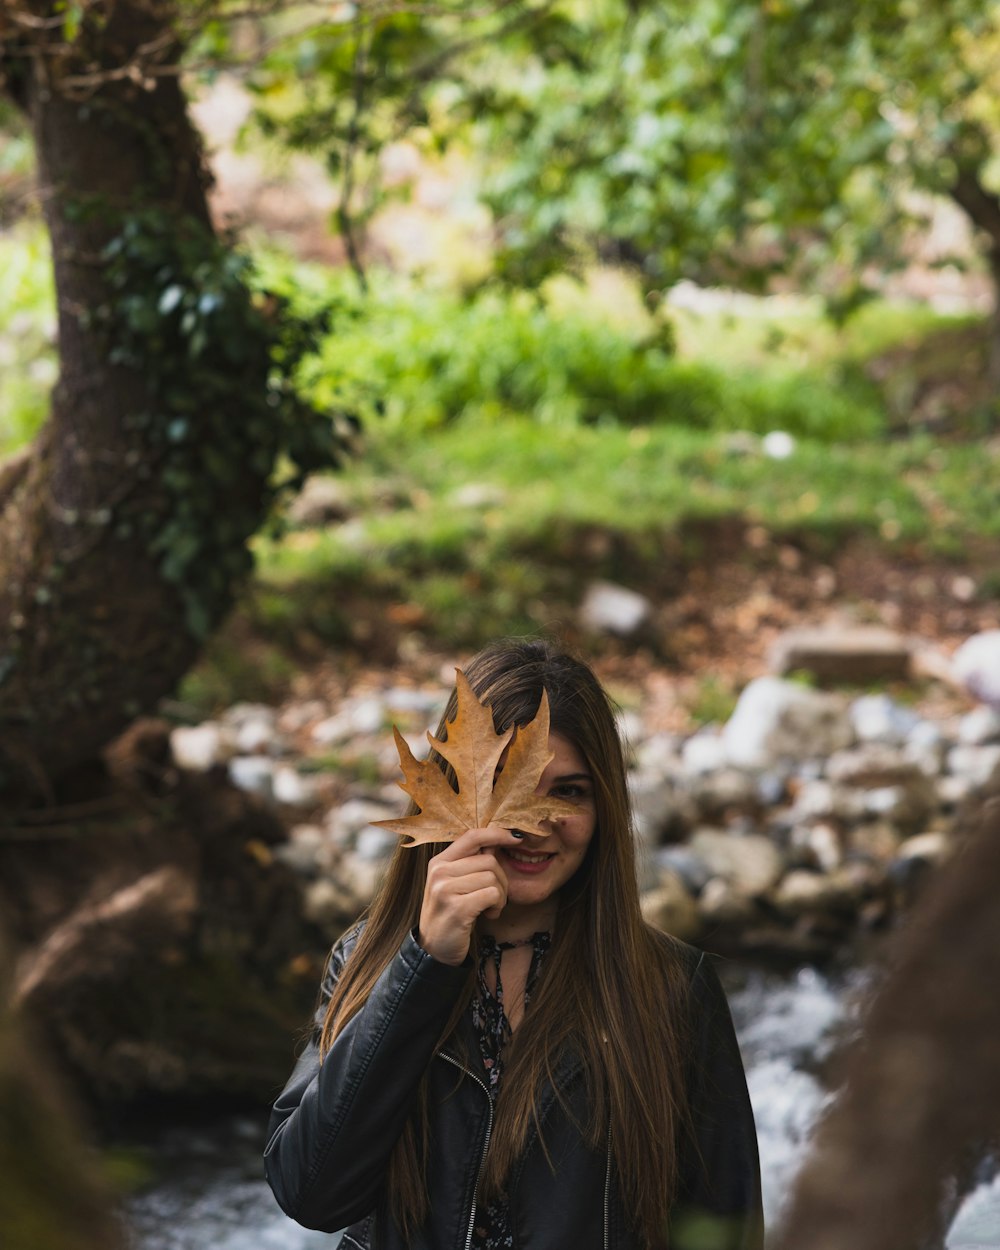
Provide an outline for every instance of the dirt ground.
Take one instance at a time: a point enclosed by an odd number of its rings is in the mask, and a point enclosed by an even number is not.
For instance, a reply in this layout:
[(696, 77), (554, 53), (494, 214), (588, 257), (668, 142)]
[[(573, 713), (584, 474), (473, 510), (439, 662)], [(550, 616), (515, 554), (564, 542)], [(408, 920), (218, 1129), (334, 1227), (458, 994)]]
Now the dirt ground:
[[(590, 659), (613, 694), (626, 707), (641, 713), (646, 732), (690, 733), (706, 720), (722, 718), (746, 682), (769, 671), (769, 653), (783, 633), (793, 628), (836, 624), (884, 626), (907, 639), (920, 659), (912, 679), (883, 687), (937, 720), (973, 706), (967, 694), (941, 678), (951, 653), (971, 634), (998, 626), (995, 580), (1000, 549), (988, 544), (967, 552), (961, 565), (921, 555), (890, 553), (869, 540), (856, 539), (821, 557), (792, 542), (774, 542), (754, 529), (733, 522), (714, 533), (708, 546), (712, 558), (672, 570), (669, 582), (656, 578), (645, 588), (630, 577), (629, 586), (646, 592), (652, 604), (650, 623), (637, 641), (588, 634), (575, 624), (571, 609), (561, 616), (557, 636)], [(399, 684), (450, 682), (453, 668), (466, 654), (408, 626), (412, 617), (395, 605), (360, 596), (345, 609), (358, 622), (358, 642), (304, 661), (290, 682), (290, 700), (319, 699), (334, 707), (346, 696)]]

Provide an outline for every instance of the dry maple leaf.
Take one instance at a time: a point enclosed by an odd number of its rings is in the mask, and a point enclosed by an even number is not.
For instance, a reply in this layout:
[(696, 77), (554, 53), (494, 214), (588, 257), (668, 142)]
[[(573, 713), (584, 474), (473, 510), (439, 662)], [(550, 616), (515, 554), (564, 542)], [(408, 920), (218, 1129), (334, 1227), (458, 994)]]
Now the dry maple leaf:
[[(454, 720), (447, 722), (447, 739), (439, 741), (428, 732), (429, 743), (454, 770), (458, 788), (456, 792), (435, 761), (418, 761), (397, 729), (393, 729), (404, 778), (399, 784), (420, 809), (415, 815), (373, 823), (409, 838), (408, 846), (449, 841), (462, 832), (492, 824), (546, 837), (549, 831), (540, 822), (576, 814), (576, 807), (566, 800), (535, 795), (535, 790), (552, 754), (548, 747), (549, 713), (547, 694), (543, 691), (538, 711), (528, 725), (496, 734), (490, 707), (480, 702), (462, 670), (456, 670), (457, 709)], [(498, 776), (497, 772), (505, 749), (508, 755)]]

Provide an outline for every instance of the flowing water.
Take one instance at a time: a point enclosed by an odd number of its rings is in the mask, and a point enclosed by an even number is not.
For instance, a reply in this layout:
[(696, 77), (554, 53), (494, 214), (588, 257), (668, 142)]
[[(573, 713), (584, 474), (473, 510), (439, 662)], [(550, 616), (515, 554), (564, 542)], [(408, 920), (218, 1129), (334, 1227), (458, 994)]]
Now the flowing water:
[[(758, 1128), (766, 1220), (773, 1227), (806, 1151), (813, 1126), (832, 1095), (823, 1083), (824, 1068), (833, 1050), (851, 1031), (862, 980), (858, 976), (834, 981), (806, 968), (790, 978), (755, 972), (729, 985), (730, 1001), (742, 1048)], [(240, 1118), (224, 1120), (208, 1129), (167, 1129), (146, 1143), (158, 1179), (124, 1205), (124, 1215), (130, 1234), (130, 1250), (334, 1250), (334, 1238), (300, 1228), (280, 1213), (263, 1178), (260, 1157), (265, 1125), (253, 1119)], [(1000, 1250), (1000, 1176), (985, 1166), (982, 1182), (962, 1203), (947, 1240), (947, 1250)]]

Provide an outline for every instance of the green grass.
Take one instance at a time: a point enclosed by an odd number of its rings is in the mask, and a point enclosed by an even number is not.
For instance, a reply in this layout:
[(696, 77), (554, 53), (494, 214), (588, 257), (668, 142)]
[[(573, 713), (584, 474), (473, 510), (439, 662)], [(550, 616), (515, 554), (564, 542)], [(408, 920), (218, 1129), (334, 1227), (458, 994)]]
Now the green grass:
[[(885, 396), (862, 372), (867, 358), (891, 349), (919, 354), (924, 341), (967, 323), (915, 306), (869, 306), (843, 330), (830, 327), (811, 300), (734, 301), (739, 314), (678, 315), (679, 356), (670, 355), (661, 328), (620, 286), (615, 298), (595, 306), (583, 289), (559, 283), (544, 300), (488, 292), (465, 304), (453, 292), (421, 290), (406, 280), (375, 274), (373, 297), (362, 307), (342, 276), (302, 270), (307, 302), (336, 298), (339, 323), (306, 378), (319, 402), (342, 403), (347, 395), (367, 409), (366, 451), (346, 478), (358, 519), (345, 527), (258, 541), (259, 581), (289, 621), (306, 619), (319, 635), (336, 641), (349, 628), (326, 586), (420, 607), (430, 633), (473, 644), (500, 631), (538, 628), (569, 610), (583, 576), (631, 577), (637, 585), (655, 580), (671, 538), (734, 514), (789, 536), (809, 535), (828, 550), (850, 533), (865, 533), (911, 554), (960, 556), (969, 535), (1000, 535), (996, 454), (981, 443), (938, 443), (924, 433), (891, 438)], [(786, 460), (770, 459), (747, 433), (783, 429), (796, 435), (795, 453)], [(501, 501), (462, 507), (458, 491), (469, 482), (488, 487)], [(586, 545), (594, 531), (613, 536), (607, 555), (594, 557)], [(285, 282), (295, 270), (271, 259)]]
[[(336, 645), (352, 637), (353, 594), (377, 604), (417, 605), (431, 631), (472, 643), (506, 629), (538, 628), (567, 609), (584, 574), (655, 581), (669, 563), (663, 550), (704, 523), (735, 516), (830, 547), (856, 531), (915, 553), (960, 557), (970, 536), (1000, 537), (995, 443), (911, 433), (892, 416), (931, 357), (948, 377), (950, 336), (971, 324), (916, 305), (869, 304), (844, 329), (833, 328), (810, 299), (734, 300), (730, 309), (710, 313), (672, 312), (678, 352), (663, 321), (647, 313), (622, 275), (592, 274), (589, 288), (559, 280), (537, 297), (488, 290), (471, 299), (386, 274), (372, 274), (372, 297), (363, 300), (349, 275), (263, 254), (263, 280), (289, 293), (306, 311), (333, 306), (334, 326), (320, 357), (303, 370), (303, 383), (321, 406), (355, 405), (367, 414), (365, 454), (344, 475), (357, 519), (339, 527), (255, 540), (260, 572), (245, 610), (274, 650), (256, 657), (254, 676), (221, 658), (192, 678), (185, 697), (207, 707), (254, 678), (263, 692), (284, 679), (282, 655), (294, 651), (302, 634)], [(0, 453), (27, 441), (43, 419), (54, 363), (52, 293), (41, 227), (26, 225), (0, 239), (0, 352), (12, 364), (0, 371)], [(795, 452), (786, 460), (768, 459), (754, 437), (776, 428), (796, 436)], [(464, 507), (455, 493), (469, 482), (492, 488), (500, 501)], [(894, 371), (875, 384), (865, 373), (869, 361), (889, 351)], [(594, 554), (588, 545), (595, 532), (612, 537)]]
[(330, 295), (343, 309), (339, 323), (307, 377), (318, 401), (332, 406), (347, 400), (372, 413), (378, 399), (380, 418), (392, 429), (433, 431), (464, 419), (504, 423), (512, 413), (527, 414), (542, 427), (680, 425), (688, 429), (768, 431), (776, 428), (825, 442), (873, 438), (885, 428), (885, 413), (877, 390), (854, 360), (836, 359), (809, 366), (775, 354), (765, 362), (691, 351), (682, 356), (673, 353), (670, 328), (659, 320), (624, 320), (602, 305), (578, 306), (561, 297), (553, 307), (540, 296), (487, 289), (464, 301), (457, 293), (418, 287), (412, 280), (373, 274), (372, 294), (361, 306), (341, 278), (330, 279)]
[[(969, 533), (1000, 536), (1000, 510), (996, 506), (997, 461), (980, 447), (938, 446), (928, 438), (850, 447), (803, 442), (787, 461), (773, 462), (761, 454), (729, 455), (724, 435), (665, 427), (544, 429), (521, 416), (500, 423), (465, 419), (438, 433), (405, 437), (374, 430), (369, 455), (350, 472), (358, 518), (348, 526), (291, 534), (282, 540), (257, 539), (258, 581), (289, 620), (306, 621), (318, 634), (335, 642), (348, 629), (337, 608), (352, 592), (383, 601), (420, 605), (430, 633), (473, 645), (501, 631), (533, 630), (563, 616), (577, 599), (581, 581), (601, 574), (649, 588), (669, 584), (671, 537), (737, 513), (779, 534), (810, 535), (818, 547), (830, 551), (850, 533), (867, 532), (909, 554), (961, 556)], [(454, 501), (457, 488), (466, 482), (489, 484), (503, 500), (483, 508), (463, 507)], [(590, 553), (586, 540), (597, 531), (615, 536), (605, 555)], [(391, 464), (396, 501), (390, 508), (379, 502)]]

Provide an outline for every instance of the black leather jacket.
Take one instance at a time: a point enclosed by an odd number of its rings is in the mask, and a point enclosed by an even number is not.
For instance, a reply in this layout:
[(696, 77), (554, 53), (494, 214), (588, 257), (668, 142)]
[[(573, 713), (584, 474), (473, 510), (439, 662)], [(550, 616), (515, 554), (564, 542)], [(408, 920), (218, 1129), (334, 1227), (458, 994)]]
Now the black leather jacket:
[[(452, 967), (433, 960), (410, 935), (377, 983), (364, 1008), (346, 1025), (321, 1065), (318, 1052), (319, 1030), (329, 997), (358, 933), (355, 929), (334, 947), (321, 993), (313, 1036), (274, 1106), (265, 1155), (267, 1177), (282, 1209), (304, 1226), (332, 1232), (346, 1227), (344, 1250), (469, 1250), (476, 1207), (476, 1188), (492, 1125), (492, 1105), (483, 1073), (447, 1045), (435, 1053), (438, 1040), (467, 981), (468, 966)], [(707, 958), (691, 948), (681, 947), (691, 975), (694, 1038), (689, 1093), (695, 1139), (682, 1152), (679, 1197), (671, 1227), (671, 1250), (761, 1250), (763, 1237), (756, 1135), (743, 1070), (724, 993)], [(533, 1135), (507, 1186), (515, 1250), (641, 1250), (615, 1184), (610, 1148), (591, 1149), (575, 1125), (588, 1121), (581, 1063), (567, 1053), (553, 1073), (563, 1101), (548, 1086), (540, 1099), (540, 1119), (554, 1174)], [(413, 1107), (419, 1083), (428, 1066), (433, 1148), (438, 1164), (428, 1169), (430, 1216), (417, 1238), (406, 1243), (385, 1210), (383, 1184), (389, 1155)], [(468, 1054), (477, 1054), (470, 1027)]]

